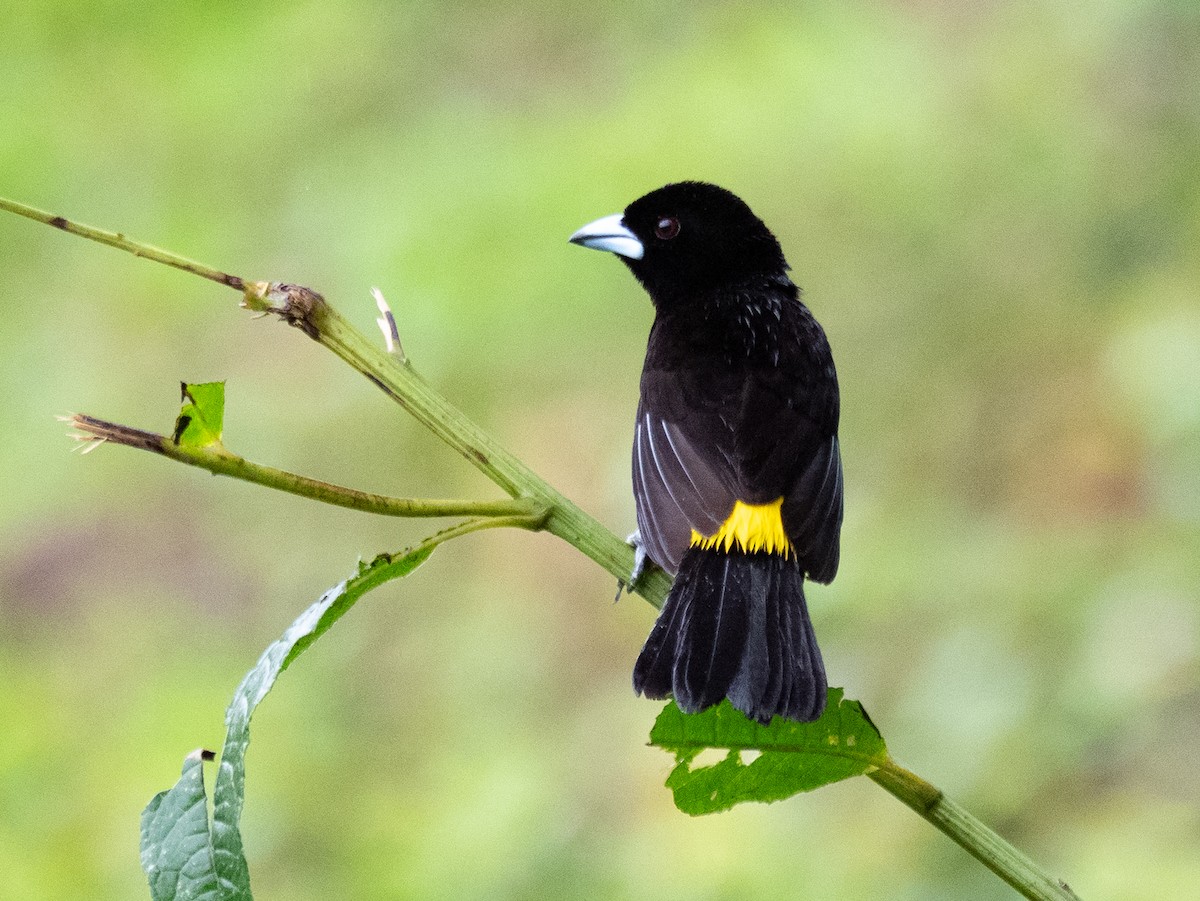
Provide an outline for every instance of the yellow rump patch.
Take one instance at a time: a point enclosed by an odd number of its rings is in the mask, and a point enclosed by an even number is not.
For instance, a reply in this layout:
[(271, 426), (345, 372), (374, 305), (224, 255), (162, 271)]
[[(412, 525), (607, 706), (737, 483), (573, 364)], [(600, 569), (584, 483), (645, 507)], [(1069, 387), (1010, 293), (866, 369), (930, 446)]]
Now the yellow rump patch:
[(784, 530), (781, 516), (782, 496), (769, 504), (753, 505), (737, 501), (730, 515), (717, 532), (708, 537), (692, 530), (690, 545), (708, 549), (718, 548), (728, 552), (734, 545), (747, 552), (763, 551), (788, 556), (793, 550)]

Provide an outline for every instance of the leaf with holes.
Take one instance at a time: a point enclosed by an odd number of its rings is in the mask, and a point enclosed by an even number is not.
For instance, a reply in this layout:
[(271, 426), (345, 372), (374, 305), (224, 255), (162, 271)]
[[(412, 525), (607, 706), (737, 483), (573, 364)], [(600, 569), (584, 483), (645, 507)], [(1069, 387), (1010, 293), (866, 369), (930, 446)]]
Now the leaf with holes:
[[(831, 688), (825, 713), (815, 722), (801, 723), (777, 717), (766, 727), (747, 718), (727, 701), (696, 714), (684, 714), (673, 701), (662, 710), (652, 729), (649, 743), (675, 754), (677, 762), (665, 784), (672, 789), (677, 809), (692, 815), (718, 812), (748, 801), (771, 802), (867, 772), (887, 761), (887, 749), (882, 737), (857, 701), (844, 699), (842, 689)], [(707, 748), (729, 752), (716, 764), (695, 767), (696, 757)], [(757, 757), (747, 762), (742, 755), (757, 751)]]

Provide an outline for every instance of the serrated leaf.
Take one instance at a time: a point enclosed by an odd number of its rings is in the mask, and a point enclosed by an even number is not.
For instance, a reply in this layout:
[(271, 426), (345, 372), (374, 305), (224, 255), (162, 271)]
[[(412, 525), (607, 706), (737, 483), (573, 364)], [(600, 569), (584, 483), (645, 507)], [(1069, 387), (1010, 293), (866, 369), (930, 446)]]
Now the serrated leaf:
[(201, 448), (220, 443), (222, 438), (224, 405), (224, 382), (181, 383), (182, 407), (176, 423), (173, 439), (176, 445)]
[(250, 881), (239, 829), (245, 786), (245, 755), (249, 740), (249, 724), (254, 711), (270, 691), (280, 673), (354, 605), (367, 592), (388, 581), (412, 573), (432, 552), (434, 544), (426, 544), (401, 555), (382, 554), (368, 564), (360, 564), (355, 575), (329, 590), (290, 625), (283, 635), (269, 646), (238, 687), (226, 712), (227, 733), (213, 795), (213, 817), (210, 825), (205, 804), (202, 767), (199, 755), (189, 755), (178, 783), (173, 788), (154, 796), (142, 815), (141, 858), (154, 901), (182, 901), (187, 898), (208, 901), (251, 901)]
[[(746, 801), (773, 802), (869, 771), (887, 761), (887, 750), (883, 739), (858, 702), (844, 699), (842, 689), (830, 688), (825, 713), (815, 722), (801, 723), (776, 717), (767, 727), (747, 718), (727, 701), (696, 714), (684, 714), (672, 700), (659, 715), (651, 731), (650, 743), (675, 754), (677, 763), (665, 783), (673, 791), (676, 807), (687, 814), (697, 815), (723, 811)], [(706, 766), (692, 766), (699, 752), (709, 748), (729, 751), (720, 762)], [(748, 763), (743, 760), (743, 752), (762, 752)]]

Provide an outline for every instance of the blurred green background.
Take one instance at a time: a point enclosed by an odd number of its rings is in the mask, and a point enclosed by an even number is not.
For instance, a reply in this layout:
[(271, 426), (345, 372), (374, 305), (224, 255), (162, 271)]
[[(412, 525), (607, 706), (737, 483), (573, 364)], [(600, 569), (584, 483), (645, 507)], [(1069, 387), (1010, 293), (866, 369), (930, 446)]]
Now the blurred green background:
[[(16, 1), (0, 11), (0, 194), (146, 240), (245, 276), (315, 286), (366, 330), (375, 330), (370, 286), (384, 289), (418, 369), (537, 470), (622, 535), (633, 527), (628, 462), (638, 372), (652, 309), (619, 262), (566, 244), (573, 229), (672, 179), (704, 178), (734, 189), (774, 228), (834, 347), (842, 384), (847, 507), (840, 578), (810, 595), (832, 682), (864, 702), (898, 759), (946, 790), (1090, 899), (1189, 897), (1200, 883), (1200, 651), (1200, 9), (1193, 1), (797, 4), (78, 3)], [(0, 216), (0, 385), (0, 895), (20, 899), (147, 897), (137, 858), (138, 813), (195, 746), (219, 747), (224, 706), (243, 673), (296, 614), (367, 555), (401, 548), (434, 527), (322, 507), (118, 448), (77, 457), (53, 415), (73, 410), (169, 431), (181, 380), (228, 379), (227, 444), (250, 458), (370, 490), (403, 495), (493, 497), (498, 491), (337, 360), (295, 331), (239, 313), (233, 292), (11, 216)], [(484, 533), (446, 546), (415, 576), (372, 595), (282, 679), (255, 719), (244, 828), (258, 898), (1012, 898), (1009, 889), (867, 779), (792, 800), (694, 820), (676, 812), (662, 784), (672, 761), (644, 743), (659, 705), (633, 697), (628, 674), (654, 613), (636, 597), (612, 605), (613, 579), (548, 536)]]

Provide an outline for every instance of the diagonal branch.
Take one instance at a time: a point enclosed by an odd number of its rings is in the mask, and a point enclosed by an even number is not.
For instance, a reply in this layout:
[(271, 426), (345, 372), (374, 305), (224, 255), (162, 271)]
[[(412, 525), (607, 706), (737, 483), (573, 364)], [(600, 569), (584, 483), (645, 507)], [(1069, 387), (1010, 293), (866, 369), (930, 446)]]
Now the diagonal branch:
[(239, 277), (224, 273), (166, 250), (133, 240), (120, 233), (104, 230), (69, 220), (31, 206), (0, 197), (0, 210), (12, 212), (79, 236), (120, 249), (141, 257), (189, 272), (241, 291), (245, 283)]
[(1027, 898), (1051, 901), (1080, 901), (1067, 883), (1044, 872), (1027, 856), (934, 786), (889, 758), (887, 764), (866, 775), (944, 833), (1004, 881)]
[[(385, 351), (363, 335), (317, 293), (302, 287), (276, 283), (254, 282), (245, 285), (243, 305), (252, 311), (275, 314), (342, 358), (512, 496), (528, 496), (544, 504), (550, 511), (543, 529), (570, 543), (619, 579), (626, 580), (633, 567), (633, 549), (546, 482), (469, 419), (416, 372), (410, 361)], [(633, 589), (656, 607), (661, 607), (671, 580), (664, 571), (653, 567), (640, 578)]]

